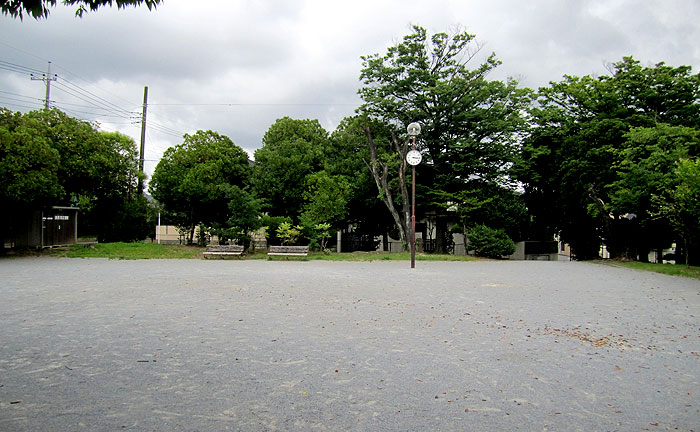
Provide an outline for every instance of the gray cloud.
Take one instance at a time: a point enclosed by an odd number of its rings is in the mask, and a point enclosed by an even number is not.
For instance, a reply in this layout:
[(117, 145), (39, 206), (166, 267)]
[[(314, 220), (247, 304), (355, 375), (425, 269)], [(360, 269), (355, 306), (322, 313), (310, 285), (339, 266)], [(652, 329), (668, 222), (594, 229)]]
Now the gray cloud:
[[(485, 44), (482, 55), (494, 52), (504, 62), (491, 77), (499, 80), (511, 75), (520, 79), (522, 85), (535, 88), (566, 75), (606, 74), (605, 64), (631, 54), (647, 65), (662, 61), (675, 65), (687, 64), (700, 69), (700, 31), (695, 18), (700, 15), (700, 4), (693, 0), (664, 0), (646, 3), (627, 0), (560, 1), (551, 0), (468, 2), (457, 0), (409, 0), (338, 2), (307, 0), (295, 2), (238, 0), (167, 0), (154, 12), (145, 8), (105, 9), (75, 19), (71, 8), (57, 7), (46, 21), (18, 20), (0, 16), (0, 60), (43, 71), (50, 60), (59, 76), (139, 117), (144, 86), (149, 86), (149, 127), (147, 143), (147, 170), (152, 169), (164, 149), (182, 141), (181, 134), (209, 128), (225, 135), (252, 154), (269, 126), (279, 117), (316, 118), (330, 131), (361, 103), (357, 96), (362, 55), (381, 53), (409, 32), (412, 22), (433, 31), (450, 31), (460, 24)], [(40, 108), (44, 90), (40, 82), (30, 81), (27, 74), (0, 69), (0, 104), (12, 109)], [(111, 116), (62, 91), (59, 83), (52, 98), (71, 114), (99, 121), (106, 130), (117, 130), (139, 139), (139, 123), (127, 115)]]

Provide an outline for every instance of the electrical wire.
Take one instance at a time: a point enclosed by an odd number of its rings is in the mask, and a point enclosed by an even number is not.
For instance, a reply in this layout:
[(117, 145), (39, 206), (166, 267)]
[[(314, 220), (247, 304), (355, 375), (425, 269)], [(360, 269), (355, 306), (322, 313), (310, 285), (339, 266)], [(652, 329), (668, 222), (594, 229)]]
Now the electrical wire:
[(90, 93), (75, 85), (67, 86), (64, 84), (64, 80), (54, 82), (52, 87), (88, 104), (90, 107), (100, 109), (117, 117), (128, 118), (132, 118), (136, 113), (117, 107), (110, 104), (102, 102), (101, 98), (95, 97)]
[(0, 60), (0, 69), (2, 69), (14, 72), (25, 74), (29, 73), (30, 74), (35, 74), (44, 75), (45, 72), (35, 69), (9, 62)]

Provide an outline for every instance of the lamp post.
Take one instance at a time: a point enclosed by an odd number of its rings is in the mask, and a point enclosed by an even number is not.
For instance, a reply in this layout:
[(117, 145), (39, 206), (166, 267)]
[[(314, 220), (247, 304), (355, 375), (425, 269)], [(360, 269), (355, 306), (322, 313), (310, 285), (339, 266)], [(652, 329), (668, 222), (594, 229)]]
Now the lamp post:
[(419, 124), (414, 122), (408, 125), (407, 129), (408, 135), (413, 137), (412, 150), (407, 153), (406, 160), (412, 167), (412, 217), (411, 240), (411, 269), (415, 268), (415, 224), (416, 220), (415, 213), (415, 185), (416, 181), (415, 176), (415, 166), (421, 162), (422, 156), (418, 150), (416, 150), (416, 136), (421, 133), (421, 128)]

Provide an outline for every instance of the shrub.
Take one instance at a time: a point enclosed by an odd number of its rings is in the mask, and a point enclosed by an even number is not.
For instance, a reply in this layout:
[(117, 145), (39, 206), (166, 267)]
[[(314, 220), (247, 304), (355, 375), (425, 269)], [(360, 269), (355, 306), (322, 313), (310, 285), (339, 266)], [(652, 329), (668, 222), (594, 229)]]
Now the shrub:
[(283, 242), (278, 236), (278, 229), (281, 224), (287, 222), (291, 224), (291, 219), (286, 217), (276, 216), (271, 216), (265, 215), (262, 219), (262, 225), (265, 229), (265, 234), (267, 239), (268, 245), (279, 245)]
[(479, 225), (470, 229), (467, 234), (469, 245), (469, 249), (474, 251), (477, 256), (493, 258), (500, 258), (504, 256), (513, 254), (515, 250), (515, 244), (502, 229), (493, 229), (483, 225)]

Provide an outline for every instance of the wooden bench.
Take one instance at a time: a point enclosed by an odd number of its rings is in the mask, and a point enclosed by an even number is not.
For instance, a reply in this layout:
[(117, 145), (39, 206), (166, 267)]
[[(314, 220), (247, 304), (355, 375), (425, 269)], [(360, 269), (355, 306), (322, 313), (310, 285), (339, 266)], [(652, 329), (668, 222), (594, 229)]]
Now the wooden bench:
[(206, 245), (206, 250), (203, 254), (205, 258), (212, 256), (220, 257), (233, 256), (241, 256), (244, 250), (244, 247), (240, 245)]
[(292, 256), (307, 257), (309, 250), (309, 246), (269, 246), (267, 256)]

